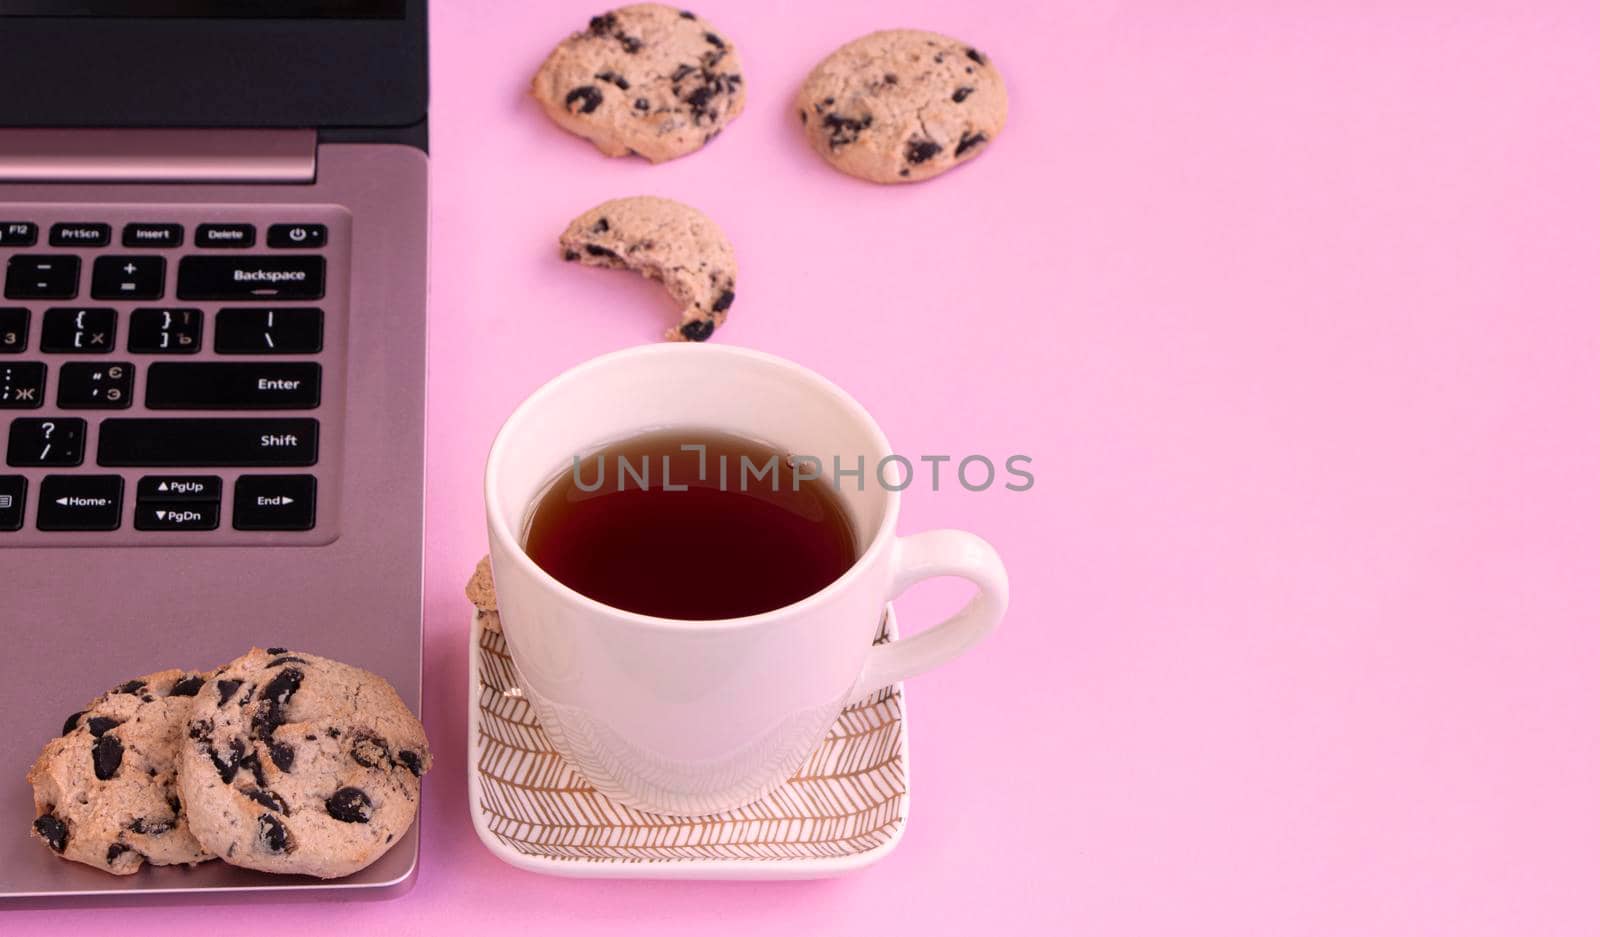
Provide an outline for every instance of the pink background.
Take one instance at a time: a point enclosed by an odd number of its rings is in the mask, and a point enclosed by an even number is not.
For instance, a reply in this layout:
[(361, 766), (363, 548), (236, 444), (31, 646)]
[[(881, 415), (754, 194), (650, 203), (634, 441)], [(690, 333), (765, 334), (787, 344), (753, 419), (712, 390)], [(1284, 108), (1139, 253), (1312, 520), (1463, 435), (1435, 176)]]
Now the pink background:
[[(697, 1), (694, 8), (739, 44), (752, 97), (746, 114), (705, 152), (665, 166), (607, 159), (549, 125), (521, 90), (549, 46), (597, 10), (575, 3), (435, 2), (433, 303), (428, 522), (426, 722), (441, 759), (427, 782), (423, 863), (414, 890), (393, 902), (290, 905), (268, 917), (272, 932), (656, 934), (1594, 934), (1600, 927), (1600, 743), (1594, 730), (1600, 662), (1600, 385), (1600, 185), (1600, 17), (1573, 4), (1399, 3), (1178, 3)], [(901, 530), (963, 526), (992, 540), (1010, 564), (1015, 601), (1002, 629), (967, 658), (911, 684), (913, 806), (903, 845), (880, 865), (837, 881), (791, 884), (592, 882), (541, 877), (504, 867), (476, 841), (465, 808), (465, 578), (484, 548), (478, 478), (491, 435), (513, 404), (564, 367), (657, 336), (673, 315), (664, 293), (630, 277), (562, 266), (553, 241), (568, 219), (602, 199), (636, 192), (681, 197), (718, 219), (739, 249), (739, 300), (719, 340), (769, 350), (820, 369), (869, 405), (901, 452), (1034, 456), (1032, 492), (909, 491)], [(902, 24), (948, 31), (989, 52), (1010, 80), (1011, 126), (977, 162), (927, 185), (880, 189), (833, 173), (804, 147), (788, 99), (813, 62), (845, 39)], [(216, 932), (217, 911), (197, 907), (8, 915), (11, 932)], [(901, 606), (911, 628), (958, 602), (958, 588), (927, 587)]]

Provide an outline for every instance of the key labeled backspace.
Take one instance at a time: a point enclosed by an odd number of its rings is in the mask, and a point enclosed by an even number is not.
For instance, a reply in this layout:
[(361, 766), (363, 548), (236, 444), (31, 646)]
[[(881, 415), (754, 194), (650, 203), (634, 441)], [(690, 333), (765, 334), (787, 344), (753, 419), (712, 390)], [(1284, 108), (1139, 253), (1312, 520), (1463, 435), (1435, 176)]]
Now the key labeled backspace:
[(217, 410), (248, 409), (292, 410), (316, 408), (320, 403), (321, 366), (315, 363), (245, 362), (196, 362), (172, 363), (162, 362), (149, 366), (145, 404), (150, 409)]
[(321, 256), (283, 255), (208, 256), (186, 256), (179, 263), (177, 291), (179, 297), (186, 300), (261, 301), (296, 301), (321, 299), (324, 294), (325, 262)]
[(107, 419), (100, 424), (97, 460), (100, 465), (118, 467), (230, 467), (310, 466), (317, 462), (319, 425), (315, 419), (289, 418), (233, 419), (168, 419)]

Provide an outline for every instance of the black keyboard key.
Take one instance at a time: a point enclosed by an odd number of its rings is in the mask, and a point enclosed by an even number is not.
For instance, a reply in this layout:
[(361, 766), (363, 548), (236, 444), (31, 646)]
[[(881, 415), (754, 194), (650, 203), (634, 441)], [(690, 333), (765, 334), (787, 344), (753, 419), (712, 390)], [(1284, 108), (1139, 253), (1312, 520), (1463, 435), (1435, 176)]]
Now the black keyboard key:
[(321, 299), (324, 294), (325, 263), (323, 257), (303, 255), (232, 256), (192, 256), (182, 258), (179, 267), (177, 294), (181, 299), (239, 301), (257, 300), (266, 301), (282, 300), (296, 301)]
[(137, 530), (152, 531), (200, 531), (217, 529), (219, 522), (220, 502), (171, 503), (158, 501), (146, 501), (141, 499), (135, 503), (134, 526)]
[(326, 226), (318, 224), (274, 224), (268, 228), (267, 245), (271, 248), (293, 248), (312, 249), (324, 247), (327, 243), (328, 236)]
[(0, 475), (0, 531), (15, 531), (20, 529), (23, 523), (26, 502), (27, 478), (17, 475)]
[(116, 312), (113, 308), (52, 308), (45, 311), (41, 333), (41, 351), (53, 353), (109, 353), (115, 348)]
[(77, 296), (80, 263), (77, 257), (59, 255), (15, 255), (7, 261), (5, 296), (16, 299), (71, 299)]
[(310, 363), (248, 362), (197, 362), (193, 363), (160, 363), (151, 365), (145, 391), (145, 404), (148, 409), (187, 409), (194, 410), (259, 409), (278, 410), (313, 409), (320, 404), (321, 365)]
[(214, 475), (148, 475), (140, 478), (137, 489), (137, 496), (140, 501), (188, 502), (210, 501), (221, 503), (222, 479)]
[(196, 227), (195, 246), (202, 248), (233, 248), (242, 249), (254, 246), (256, 238), (255, 226), (248, 224), (203, 224)]
[(182, 246), (184, 229), (181, 224), (161, 223), (131, 223), (124, 226), (122, 233), (122, 246), (129, 248), (170, 248)]
[(41, 531), (102, 531), (115, 530), (120, 526), (123, 479), (115, 475), (51, 475), (44, 478), (40, 486), (37, 525)]
[(191, 308), (143, 308), (132, 311), (129, 323), (128, 352), (148, 354), (194, 354), (200, 350), (203, 318), (200, 310)]
[(25, 247), (34, 245), (37, 241), (38, 229), (36, 224), (29, 222), (4, 221), (0, 223), (0, 247)]
[(108, 246), (111, 242), (111, 227), (107, 223), (63, 222), (53, 225), (50, 231), (50, 244), (56, 247), (99, 247)]
[(82, 464), (87, 429), (85, 420), (65, 417), (46, 418), (21, 418), (13, 420), (9, 432), (6, 459), (8, 465), (16, 467), (41, 466), (59, 467)]
[(19, 307), (0, 308), (0, 354), (11, 354), (20, 353), (26, 349), (30, 319), (30, 310)]
[(316, 354), (323, 348), (323, 310), (314, 308), (275, 309), (225, 308), (217, 313), (215, 349), (218, 354)]
[(33, 409), (41, 406), (44, 398), (47, 366), (40, 362), (0, 363), (0, 409)]
[(97, 299), (149, 300), (161, 298), (164, 292), (166, 263), (164, 258), (157, 256), (135, 257), (134, 256), (101, 256), (94, 261), (91, 282), (91, 296)]
[(316, 477), (308, 475), (246, 475), (238, 478), (235, 484), (233, 526), (241, 530), (310, 530), (316, 525)]
[(101, 422), (97, 463), (104, 466), (127, 467), (245, 467), (308, 466), (317, 463), (318, 427), (317, 420), (289, 418), (235, 419), (116, 419)]
[(62, 409), (120, 409), (129, 407), (132, 401), (135, 368), (130, 362), (70, 362), (61, 365), (58, 379), (57, 404)]

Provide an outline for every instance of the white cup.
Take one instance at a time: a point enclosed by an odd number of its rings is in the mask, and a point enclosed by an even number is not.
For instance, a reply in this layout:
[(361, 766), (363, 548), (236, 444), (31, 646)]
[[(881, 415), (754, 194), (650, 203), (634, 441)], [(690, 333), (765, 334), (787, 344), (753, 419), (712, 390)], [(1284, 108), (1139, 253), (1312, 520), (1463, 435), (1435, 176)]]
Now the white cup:
[[(1009, 603), (1005, 567), (989, 544), (969, 532), (942, 529), (898, 538), (899, 465), (891, 460), (881, 483), (876, 468), (893, 451), (881, 430), (860, 404), (819, 374), (775, 356), (726, 345), (658, 344), (595, 358), (555, 378), (522, 403), (504, 424), (489, 454), (485, 483), (488, 530), (501, 625), (525, 693), (553, 744), (597, 790), (625, 804), (655, 813), (702, 816), (758, 801), (792, 776), (848, 704), (883, 687), (959, 656), (997, 624)], [(848, 473), (865, 464), (864, 476), (845, 475), (836, 482), (864, 551), (849, 570), (821, 591), (786, 607), (742, 618), (703, 622), (657, 618), (609, 607), (566, 587), (536, 565), (521, 547), (533, 507), (544, 490), (581, 455), (640, 433), (674, 427), (729, 432), (824, 461), (823, 478), (833, 479), (833, 456)], [(948, 574), (973, 581), (979, 592), (964, 609), (941, 624), (890, 644), (872, 645), (887, 603), (915, 582)], [(704, 586), (717, 588), (718, 563), (707, 558)]]

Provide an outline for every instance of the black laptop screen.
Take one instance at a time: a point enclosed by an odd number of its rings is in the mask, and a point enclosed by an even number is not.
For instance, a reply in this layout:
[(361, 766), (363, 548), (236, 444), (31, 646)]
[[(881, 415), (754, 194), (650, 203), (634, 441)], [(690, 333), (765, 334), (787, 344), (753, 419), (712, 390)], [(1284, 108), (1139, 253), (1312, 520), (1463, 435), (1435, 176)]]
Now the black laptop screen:
[(405, 15), (405, 0), (0, 0), (0, 16), (71, 16), (221, 18), (276, 18), (299, 19), (322, 18), (399, 18)]

